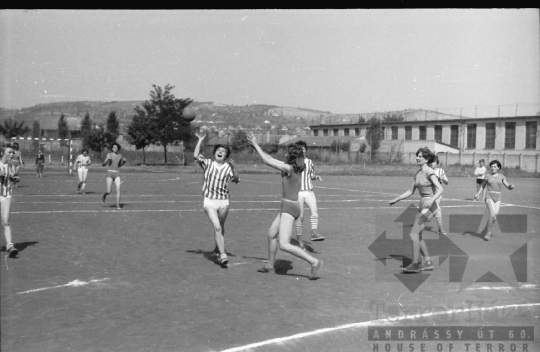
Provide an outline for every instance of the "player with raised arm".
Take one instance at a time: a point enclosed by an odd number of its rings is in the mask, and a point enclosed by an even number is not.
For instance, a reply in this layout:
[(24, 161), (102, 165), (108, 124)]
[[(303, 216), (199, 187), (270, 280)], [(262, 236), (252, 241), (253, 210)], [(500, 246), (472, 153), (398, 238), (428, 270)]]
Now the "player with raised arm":
[(485, 228), (482, 232), (484, 241), (488, 241), (492, 237), (491, 229), (497, 218), (497, 216), (500, 210), (501, 200), (501, 192), (503, 184), (508, 190), (513, 190), (514, 186), (508, 183), (505, 176), (500, 172), (501, 166), (500, 162), (497, 160), (492, 160), (489, 164), (491, 174), (487, 174), (480, 188), (475, 195), (475, 199), (478, 200), (482, 192), (487, 186), (487, 191), (485, 195), (485, 202), (489, 212), (489, 218)]
[(278, 248), (308, 262), (311, 267), (310, 279), (315, 279), (318, 271), (323, 266), (323, 261), (310, 255), (298, 247), (290, 244), (290, 240), (292, 233), (295, 221), (300, 215), (300, 204), (298, 200), (298, 196), (301, 186), (301, 175), (305, 168), (304, 159), (304, 155), (301, 146), (294, 144), (288, 146), (287, 150), (286, 161), (284, 162), (273, 158), (264, 152), (258, 144), (256, 137), (252, 133), (248, 133), (247, 139), (251, 143), (266, 165), (281, 171), (282, 185), (281, 211), (276, 217), (268, 231), (268, 260), (267, 264), (257, 271), (266, 273), (274, 269), (275, 260)]
[(295, 143), (303, 148), (305, 169), (302, 173), (301, 180), (301, 188), (298, 197), (301, 212), (295, 223), (297, 240), (300, 248), (306, 250), (302, 240), (304, 211), (304, 203), (307, 204), (311, 212), (310, 218), (311, 228), (311, 241), (323, 241), (325, 238), (318, 233), (318, 220), (319, 218), (316, 198), (313, 189), (313, 180), (323, 181), (321, 177), (315, 174), (313, 161), (306, 156), (307, 146), (306, 141), (300, 140)]
[(119, 172), (119, 168), (128, 161), (119, 153), (121, 146), (115, 142), (111, 145), (110, 149), (113, 153), (108, 153), (106, 159), (102, 162), (102, 167), (109, 166), (106, 177), (106, 184), (107, 190), (102, 196), (101, 202), (105, 204), (106, 197), (111, 193), (112, 189), (112, 183), (114, 182), (116, 186), (116, 210), (121, 210), (122, 209), (120, 205), (121, 190), (120, 187), (122, 182), (121, 181)]
[(198, 139), (194, 152), (194, 157), (204, 171), (204, 181), (202, 189), (204, 198), (203, 203), (203, 208), (213, 226), (215, 244), (214, 255), (217, 255), (220, 263), (222, 267), (226, 268), (228, 264), (228, 258), (226, 254), (224, 246), (225, 224), (229, 210), (229, 195), (228, 182), (231, 181), (238, 184), (240, 180), (232, 159), (229, 159), (231, 150), (228, 146), (217, 144), (213, 149), (214, 160), (207, 159), (200, 153), (201, 145), (207, 134), (202, 134), (196, 133), (195, 135)]
[[(418, 210), (410, 234), (413, 246), (413, 260), (411, 264), (401, 269), (408, 273), (417, 273), (423, 270), (432, 270), (434, 267), (429, 255), (426, 243), (422, 238), (422, 232), (427, 224), (440, 208), (436, 201), (443, 193), (443, 188), (440, 184), (434, 170), (428, 165), (434, 161), (435, 155), (426, 147), (418, 149), (416, 153), (416, 161), (420, 168), (413, 177), (413, 181), (411, 188), (396, 198), (388, 202), (389, 207), (394, 204), (413, 195), (416, 189), (419, 191), (421, 198)], [(422, 251), (425, 261), (424, 263), (420, 263), (420, 251)]]
[(73, 171), (78, 170), (79, 183), (78, 181), (77, 192), (79, 194), (81, 193), (86, 195), (85, 191), (86, 181), (88, 173), (88, 166), (91, 165), (91, 160), (88, 154), (88, 148), (83, 148), (80, 155), (77, 157), (73, 166)]

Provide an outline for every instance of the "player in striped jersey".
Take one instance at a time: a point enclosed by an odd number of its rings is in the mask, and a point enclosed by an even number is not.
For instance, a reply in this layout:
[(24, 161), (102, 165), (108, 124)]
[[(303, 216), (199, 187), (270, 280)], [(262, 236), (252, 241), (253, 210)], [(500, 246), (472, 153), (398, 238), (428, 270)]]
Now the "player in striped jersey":
[(18, 180), (17, 174), (15, 168), (11, 163), (11, 159), (15, 153), (14, 147), (9, 146), (4, 149), (0, 147), (0, 214), (4, 235), (7, 243), (6, 246), (6, 250), (10, 257), (15, 257), (18, 251), (12, 242), (12, 237), (10, 223), (11, 204), (12, 196), (12, 183)]
[(82, 194), (86, 194), (85, 192), (86, 180), (88, 172), (88, 166), (91, 165), (91, 160), (88, 154), (88, 148), (83, 148), (80, 155), (76, 159), (73, 168), (74, 172), (77, 168), (79, 178), (79, 182), (77, 188), (77, 192), (78, 194), (82, 192)]
[[(430, 165), (431, 168), (434, 169), (435, 175), (438, 179), (440, 184), (448, 185), (449, 183), (448, 179), (444, 170), (444, 169), (440, 168), (438, 156), (435, 155), (435, 159)], [(438, 231), (440, 235), (448, 235), (443, 226), (442, 216), (442, 212), (440, 206), (440, 204), (442, 197), (436, 198), (436, 202), (439, 207), (439, 209), (435, 216), (438, 226)]]
[(218, 256), (219, 261), (222, 267), (227, 267), (228, 259), (224, 247), (225, 222), (229, 211), (229, 195), (228, 182), (231, 181), (238, 184), (239, 180), (238, 174), (234, 166), (234, 161), (228, 158), (231, 152), (229, 147), (219, 144), (215, 146), (213, 151), (214, 161), (205, 158), (200, 152), (201, 145), (207, 134), (196, 134), (198, 141), (194, 151), (194, 156), (197, 161), (204, 171), (204, 183), (202, 188), (204, 199), (203, 208), (214, 228), (215, 247), (214, 254)]
[(301, 212), (299, 217), (295, 223), (297, 238), (300, 248), (306, 250), (302, 240), (304, 208), (304, 203), (307, 204), (311, 212), (310, 220), (311, 224), (311, 241), (323, 241), (325, 238), (318, 233), (318, 212), (315, 194), (313, 191), (313, 186), (312, 181), (315, 180), (323, 181), (320, 176), (315, 175), (314, 166), (312, 160), (306, 157), (307, 145), (305, 141), (301, 140), (294, 143), (301, 147), (304, 153), (304, 162), (306, 167), (302, 174), (301, 190), (300, 190), (298, 198), (299, 199)]

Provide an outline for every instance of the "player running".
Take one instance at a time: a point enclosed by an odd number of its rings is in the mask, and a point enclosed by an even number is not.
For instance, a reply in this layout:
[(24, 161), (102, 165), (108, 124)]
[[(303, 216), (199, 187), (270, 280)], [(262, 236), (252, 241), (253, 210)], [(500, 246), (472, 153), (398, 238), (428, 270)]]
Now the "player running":
[(492, 160), (489, 164), (491, 174), (487, 174), (480, 188), (475, 196), (475, 200), (478, 200), (483, 190), (487, 187), (487, 191), (485, 197), (485, 202), (490, 214), (487, 224), (482, 232), (484, 241), (488, 241), (491, 237), (491, 229), (497, 218), (497, 216), (500, 210), (502, 184), (509, 190), (515, 189), (513, 185), (508, 183), (505, 176), (499, 172), (501, 168), (501, 163), (497, 160)]
[(306, 157), (307, 145), (305, 141), (301, 140), (294, 144), (301, 146), (304, 156), (305, 169), (302, 173), (301, 180), (301, 188), (298, 196), (298, 200), (300, 204), (300, 214), (295, 223), (297, 240), (300, 248), (306, 251), (305, 247), (302, 240), (304, 209), (304, 203), (307, 204), (311, 212), (310, 220), (311, 224), (311, 241), (323, 241), (325, 238), (318, 233), (318, 212), (316, 199), (313, 187), (312, 180), (317, 180), (322, 181), (321, 177), (315, 174), (313, 161)]
[[(448, 185), (449, 183), (448, 179), (444, 170), (440, 167), (439, 163), (439, 159), (437, 155), (435, 155), (435, 159), (430, 165), (438, 179), (439, 183), (444, 183), (444, 185)], [(442, 196), (438, 198), (437, 197), (436, 201), (439, 208), (435, 216), (438, 226), (438, 234), (447, 236), (449, 234), (445, 230), (443, 225), (442, 216), (442, 210), (440, 207), (440, 203), (442, 199)]]
[[(22, 154), (20, 150), (19, 149), (19, 145), (17, 142), (13, 142), (15, 143), (12, 143), (12, 149), (14, 150), (14, 154), (13, 157), (10, 162), (14, 168), (15, 175), (19, 175), (19, 171), (20, 165), (24, 165), (24, 162), (22, 158)], [(13, 181), (13, 187), (17, 188), (18, 186), (19, 179), (17, 176), (17, 179)]]
[(106, 159), (102, 162), (102, 167), (109, 166), (106, 177), (106, 184), (107, 190), (102, 196), (101, 202), (105, 204), (106, 197), (111, 193), (112, 183), (114, 182), (116, 186), (116, 209), (121, 210), (120, 202), (121, 192), (120, 187), (122, 182), (121, 181), (119, 173), (119, 168), (127, 162), (127, 161), (122, 155), (118, 153), (122, 147), (116, 142), (111, 145), (110, 149), (113, 153), (108, 153)]
[(228, 264), (228, 259), (224, 247), (225, 222), (227, 218), (229, 210), (229, 195), (228, 182), (231, 181), (237, 184), (239, 183), (239, 178), (232, 159), (228, 159), (231, 151), (228, 146), (217, 144), (213, 149), (214, 160), (206, 159), (200, 152), (201, 145), (207, 134), (200, 134), (196, 133), (195, 136), (199, 139), (194, 150), (194, 157), (204, 171), (204, 181), (202, 190), (204, 198), (203, 204), (203, 208), (213, 226), (215, 243), (214, 255), (217, 255), (220, 263), (222, 267), (226, 268)]
[(80, 155), (77, 157), (73, 166), (73, 171), (77, 170), (78, 174), (79, 180), (77, 188), (77, 194), (85, 194), (86, 179), (88, 174), (88, 166), (91, 165), (91, 160), (88, 154), (88, 148), (83, 148)]
[(300, 204), (298, 200), (301, 186), (301, 176), (305, 168), (304, 159), (304, 155), (301, 146), (295, 144), (287, 146), (288, 148), (285, 162), (280, 161), (273, 158), (264, 152), (258, 144), (256, 137), (252, 133), (248, 133), (247, 138), (261, 157), (264, 163), (269, 166), (281, 171), (282, 185), (281, 211), (274, 220), (268, 231), (268, 260), (267, 264), (257, 271), (265, 273), (273, 270), (278, 247), (282, 250), (306, 261), (310, 264), (311, 268), (310, 280), (315, 279), (317, 272), (323, 265), (323, 261), (308, 254), (298, 247), (290, 244), (290, 240), (292, 233), (295, 220), (300, 216)]
[(43, 171), (45, 162), (45, 158), (44, 154), (42, 150), (39, 150), (36, 159), (35, 163), (36, 169), (36, 177), (43, 177)]
[[(416, 189), (419, 191), (421, 198), (418, 210), (410, 234), (413, 245), (413, 260), (411, 264), (401, 269), (405, 272), (412, 273), (417, 273), (423, 270), (432, 270), (434, 267), (429, 255), (426, 243), (422, 238), (422, 233), (426, 225), (439, 210), (438, 203), (435, 201), (443, 194), (443, 188), (439, 182), (434, 170), (427, 165), (434, 161), (435, 155), (426, 147), (418, 149), (416, 153), (416, 161), (420, 168), (413, 178), (413, 182), (411, 188), (398, 197), (388, 202), (389, 207), (394, 204), (413, 195)], [(424, 263), (420, 263), (420, 251), (422, 251), (425, 259)]]
[(16, 256), (18, 252), (12, 241), (12, 237), (10, 221), (12, 194), (12, 183), (18, 181), (17, 173), (14, 166), (10, 163), (15, 153), (15, 148), (8, 146), (5, 149), (0, 147), (0, 213), (1, 221), (6, 242), (6, 250), (11, 258)]

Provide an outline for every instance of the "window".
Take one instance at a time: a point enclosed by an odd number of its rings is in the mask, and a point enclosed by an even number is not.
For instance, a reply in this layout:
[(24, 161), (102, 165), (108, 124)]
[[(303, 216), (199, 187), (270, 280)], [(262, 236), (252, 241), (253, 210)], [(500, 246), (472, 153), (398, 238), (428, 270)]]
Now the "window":
[(486, 140), (485, 144), (485, 148), (488, 149), (494, 149), (495, 147), (495, 142), (496, 130), (495, 132), (496, 124), (494, 123), (486, 123), (486, 135), (485, 140)]
[(435, 127), (434, 125), (435, 139), (437, 141), (442, 142), (442, 125), (436, 125)]
[(450, 145), (457, 147), (458, 145), (458, 140), (459, 126), (457, 125), (451, 125), (450, 136)]
[(338, 136), (339, 134), (339, 130), (337, 129), (333, 129), (333, 134), (334, 136)]
[(427, 134), (426, 130), (426, 126), (419, 126), (419, 140), (426, 140), (426, 136)]
[(508, 122), (506, 123), (505, 124), (505, 149), (515, 149), (515, 140), (516, 126), (515, 122)]
[(344, 131), (344, 136), (349, 136), (349, 128), (345, 128)]
[(385, 128), (386, 127), (382, 127), (381, 134), (381, 140), (382, 140), (386, 139)]
[(412, 126), (405, 126), (405, 139), (407, 140), (411, 140), (412, 138)]
[(537, 122), (527, 122), (526, 125), (526, 139), (525, 148), (528, 149), (536, 149), (536, 144), (537, 126)]
[(398, 127), (396, 126), (392, 126), (391, 128), (392, 134), (392, 138), (393, 140), (397, 140), (398, 138)]
[(355, 128), (355, 134), (356, 136), (360, 136), (360, 128)]
[(318, 136), (318, 132), (320, 131), (317, 130), (313, 130), (313, 134), (314, 136)]
[(468, 124), (467, 127), (467, 149), (476, 149), (476, 135), (477, 125), (475, 124)]
[(328, 136), (328, 129), (323, 129), (323, 136)]

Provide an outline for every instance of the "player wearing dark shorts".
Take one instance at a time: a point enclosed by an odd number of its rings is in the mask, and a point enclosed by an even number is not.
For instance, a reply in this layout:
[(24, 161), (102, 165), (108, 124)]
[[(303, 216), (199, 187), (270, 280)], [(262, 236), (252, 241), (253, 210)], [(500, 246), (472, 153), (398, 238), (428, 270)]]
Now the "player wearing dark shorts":
[(119, 153), (121, 146), (115, 142), (110, 147), (112, 153), (108, 153), (106, 158), (102, 165), (103, 166), (109, 166), (106, 177), (106, 184), (107, 190), (102, 196), (101, 202), (105, 204), (106, 197), (111, 193), (112, 189), (112, 183), (114, 182), (116, 186), (116, 209), (121, 211), (120, 200), (121, 194), (120, 185), (122, 184), (119, 172), (119, 168), (126, 163), (127, 160)]
[(272, 224), (268, 232), (268, 260), (267, 264), (257, 271), (265, 273), (274, 270), (274, 265), (278, 247), (282, 250), (306, 261), (310, 264), (311, 270), (310, 279), (315, 279), (318, 270), (322, 267), (323, 261), (308, 254), (298, 247), (290, 244), (290, 240), (293, 230), (295, 220), (300, 216), (300, 205), (298, 201), (298, 196), (301, 186), (301, 173), (305, 169), (303, 152), (301, 147), (297, 145), (289, 145), (285, 163), (273, 158), (264, 152), (258, 144), (256, 137), (252, 133), (248, 133), (247, 139), (252, 145), (261, 157), (264, 163), (269, 166), (281, 171), (282, 183), (282, 191), (281, 210)]

